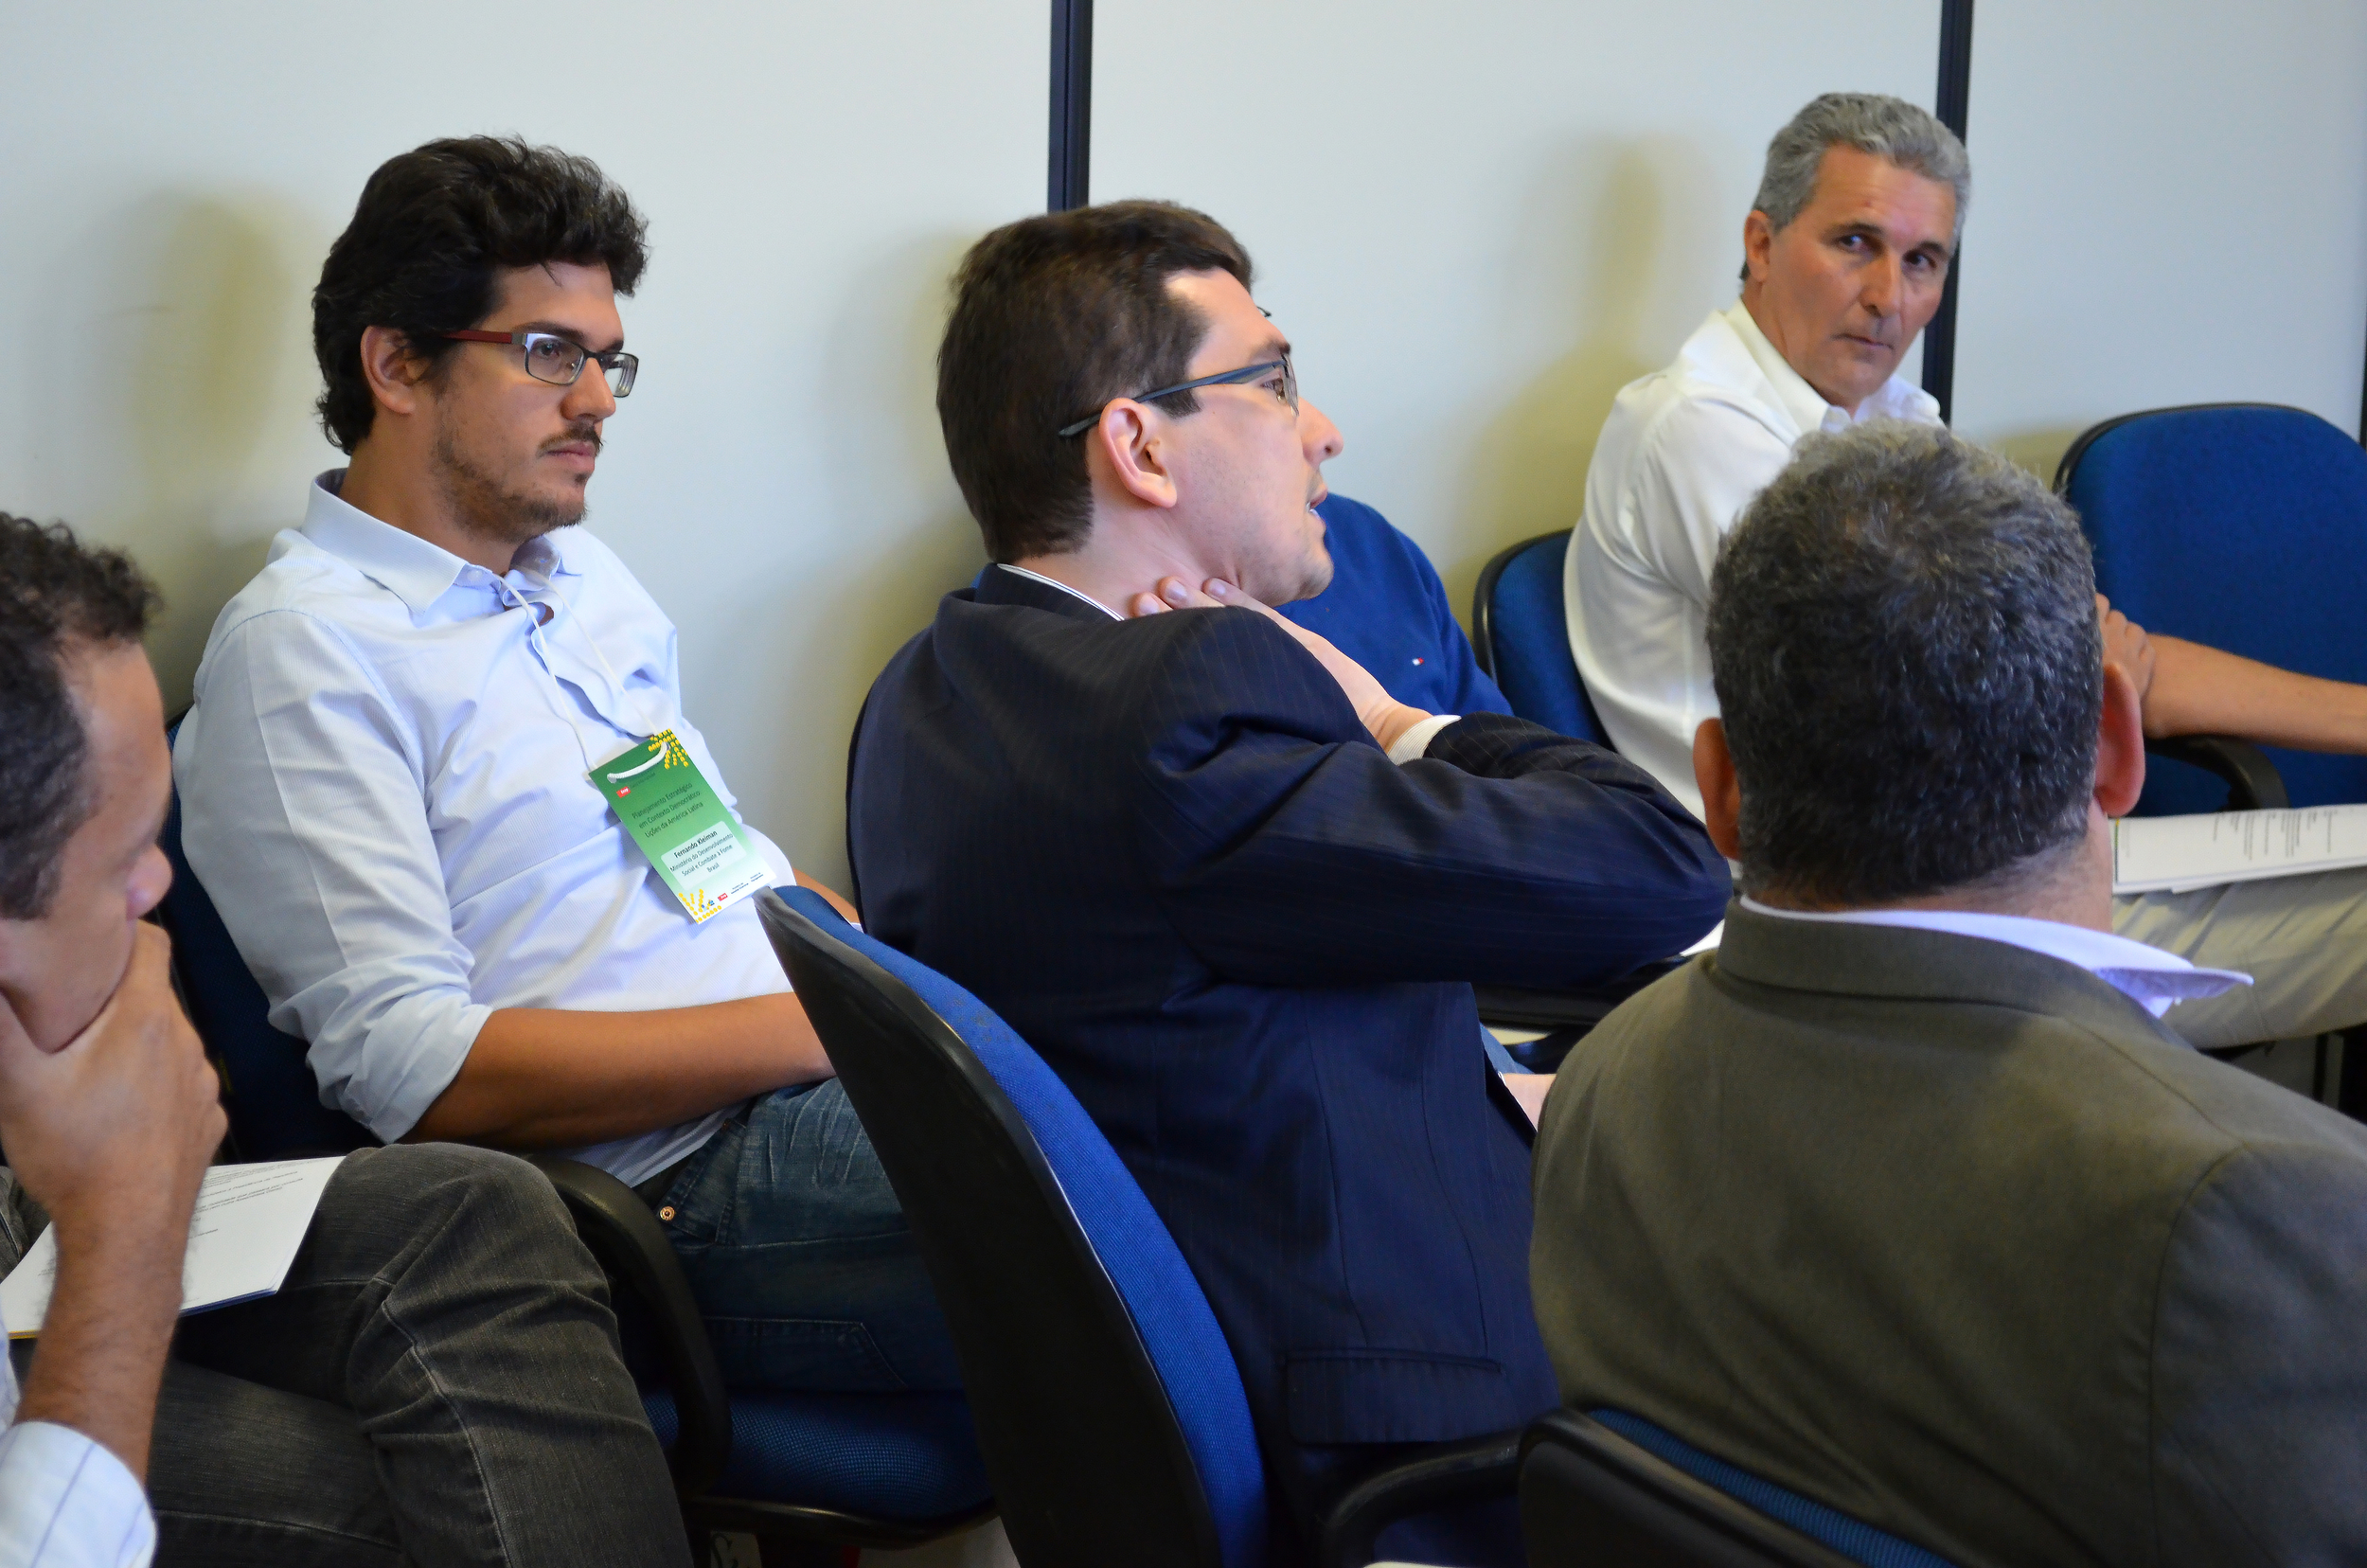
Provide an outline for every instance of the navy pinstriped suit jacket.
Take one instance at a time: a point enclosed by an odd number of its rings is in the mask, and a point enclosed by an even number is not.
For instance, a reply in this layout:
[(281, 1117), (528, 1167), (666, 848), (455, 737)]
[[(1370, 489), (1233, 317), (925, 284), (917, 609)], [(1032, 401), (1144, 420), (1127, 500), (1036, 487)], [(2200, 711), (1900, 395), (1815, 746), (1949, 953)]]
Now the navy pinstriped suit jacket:
[(1258, 614), (1224, 608), (1116, 622), (1069, 594), (991, 569), (897, 654), (871, 690), (849, 759), (849, 851), (867, 929), (962, 984), (1003, 1015), (1069, 1084), (1139, 1181), (1202, 1283), (1238, 1360), (1271, 1467), (1305, 1510), (1316, 1446), (1444, 1440), (1519, 1425), (1557, 1400), (1529, 1303), (1529, 1164), (1523, 1141), (1492, 1100), (1469, 981), (1546, 987), (1599, 981), (1682, 949), (1719, 918), (1728, 871), (1700, 826), (1644, 773), (1607, 752), (1504, 716), (1478, 715), (1442, 732), (1421, 762), (1392, 766), (1318, 662)]

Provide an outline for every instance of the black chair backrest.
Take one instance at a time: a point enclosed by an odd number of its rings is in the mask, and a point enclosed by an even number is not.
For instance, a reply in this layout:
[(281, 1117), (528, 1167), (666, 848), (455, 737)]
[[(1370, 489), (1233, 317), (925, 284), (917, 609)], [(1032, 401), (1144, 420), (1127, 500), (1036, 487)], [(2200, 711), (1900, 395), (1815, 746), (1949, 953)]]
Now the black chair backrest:
[(1582, 1415), (1565, 1409), (1541, 1417), (1524, 1435), (1519, 1503), (1529, 1562), (1535, 1568), (1852, 1568), (1850, 1559), (1775, 1523)]
[(1022, 1114), (952, 1027), (904, 982), (770, 894), (758, 899), (765, 926), (899, 1198), (951, 1330), (989, 1475), (1014, 1554), (1031, 1568), (1104, 1568), (1119, 1562), (1167, 1568), (1222, 1568), (1217, 1529), (1174, 1409), (1126, 1307), (1078, 1224)]

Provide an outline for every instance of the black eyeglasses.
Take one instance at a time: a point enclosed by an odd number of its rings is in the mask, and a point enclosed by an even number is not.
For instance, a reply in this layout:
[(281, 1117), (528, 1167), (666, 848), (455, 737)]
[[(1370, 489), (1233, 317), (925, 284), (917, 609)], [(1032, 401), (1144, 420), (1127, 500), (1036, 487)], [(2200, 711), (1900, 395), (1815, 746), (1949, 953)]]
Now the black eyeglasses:
[[(1253, 383), (1279, 371), (1275, 393), (1276, 399), (1295, 416), (1299, 408), (1299, 393), (1291, 360), (1287, 351), (1281, 358), (1133, 395), (1130, 401), (1147, 402), (1206, 386)], [(1100, 417), (1099, 412), (1059, 430), (1058, 437), (1064, 438), (1076, 436), (1095, 424)]]
[(516, 346), (524, 350), (525, 367), (529, 375), (555, 385), (574, 385), (588, 359), (599, 363), (613, 396), (622, 399), (630, 394), (637, 373), (637, 356), (617, 349), (596, 353), (558, 334), (533, 330), (504, 332), (467, 330), (445, 331), (437, 335), (448, 340)]

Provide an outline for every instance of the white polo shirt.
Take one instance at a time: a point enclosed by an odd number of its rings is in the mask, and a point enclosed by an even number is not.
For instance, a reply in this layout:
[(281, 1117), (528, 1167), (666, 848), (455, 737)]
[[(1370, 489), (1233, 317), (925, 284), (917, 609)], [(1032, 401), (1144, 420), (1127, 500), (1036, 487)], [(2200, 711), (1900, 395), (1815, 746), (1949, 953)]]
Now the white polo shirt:
[(1828, 403), (1781, 357), (1740, 302), (1710, 315), (1669, 365), (1622, 389), (1593, 451), (1583, 509), (1565, 561), (1565, 601), (1574, 655), (1598, 714), (1617, 751), (1650, 773), (1698, 816), (1702, 808), (1691, 763), (1692, 737), (1702, 721), (1717, 715), (1705, 636), (1710, 575), (1718, 547), (1747, 504), (1781, 472), (1803, 437), (1882, 417), (1939, 424), (1937, 401), (1895, 376), (1852, 413)]

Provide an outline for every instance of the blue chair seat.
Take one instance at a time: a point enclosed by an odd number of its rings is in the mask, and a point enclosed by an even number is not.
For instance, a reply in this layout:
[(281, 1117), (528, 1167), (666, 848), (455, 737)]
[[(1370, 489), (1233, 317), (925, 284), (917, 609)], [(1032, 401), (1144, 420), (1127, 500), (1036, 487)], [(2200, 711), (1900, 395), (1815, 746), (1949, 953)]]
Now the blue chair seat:
[[(857, 1515), (922, 1521), (966, 1513), (985, 1506), (992, 1492), (977, 1447), (967, 1401), (960, 1395), (938, 1393), (873, 1394), (784, 1393), (735, 1390), (731, 1398), (732, 1440), (729, 1462), (711, 1492), (725, 1497), (794, 1498), (801, 1504)], [(678, 1427), (672, 1394), (655, 1389), (644, 1393), (643, 1401), (662, 1447), (672, 1448)]]

